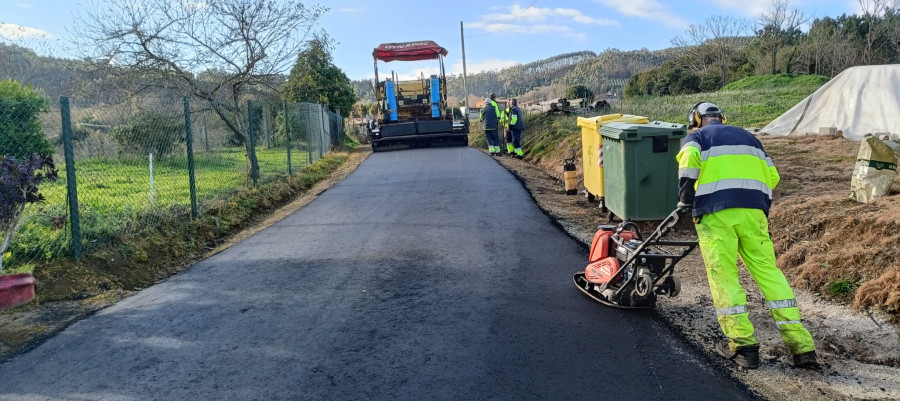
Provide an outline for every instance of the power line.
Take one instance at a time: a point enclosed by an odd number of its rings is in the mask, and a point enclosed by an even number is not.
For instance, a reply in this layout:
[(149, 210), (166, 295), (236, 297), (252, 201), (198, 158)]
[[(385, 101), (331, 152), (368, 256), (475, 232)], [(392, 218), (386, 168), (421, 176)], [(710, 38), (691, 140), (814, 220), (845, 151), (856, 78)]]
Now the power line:
[(519, 17), (523, 14), (535, 4), (539, 0), (533, 0), (529, 5), (518, 14), (507, 21), (495, 30), (491, 31), (486, 30), (484, 34), (473, 36), (466, 36), (466, 38), (476, 38), (489, 35), (487, 34), (498, 32), (502, 28), (509, 25), (513, 21)]

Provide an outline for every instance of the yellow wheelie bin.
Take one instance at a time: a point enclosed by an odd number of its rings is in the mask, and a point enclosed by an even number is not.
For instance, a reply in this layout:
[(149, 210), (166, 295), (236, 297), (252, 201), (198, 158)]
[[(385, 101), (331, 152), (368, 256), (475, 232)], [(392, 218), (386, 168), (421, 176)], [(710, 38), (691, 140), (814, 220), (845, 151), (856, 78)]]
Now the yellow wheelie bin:
[(592, 201), (599, 199), (601, 203), (601, 208), (605, 209), (605, 199), (602, 150), (603, 140), (599, 132), (604, 124), (617, 122), (641, 124), (650, 123), (647, 117), (625, 114), (609, 114), (589, 118), (577, 117), (577, 125), (582, 129), (583, 171), (583, 180), (588, 200)]

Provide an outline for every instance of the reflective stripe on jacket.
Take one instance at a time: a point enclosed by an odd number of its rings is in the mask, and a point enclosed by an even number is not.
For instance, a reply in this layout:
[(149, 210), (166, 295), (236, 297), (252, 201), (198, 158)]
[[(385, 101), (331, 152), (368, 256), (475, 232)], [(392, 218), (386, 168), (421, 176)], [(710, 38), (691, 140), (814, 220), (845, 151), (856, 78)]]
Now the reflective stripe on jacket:
[(518, 106), (514, 106), (510, 111), (510, 115), (509, 126), (512, 128), (520, 131), (525, 129), (524, 118), (521, 110)]
[(693, 216), (699, 216), (730, 208), (746, 208), (759, 209), (768, 214), (772, 198), (772, 191), (777, 185), (780, 179), (776, 168), (758, 140), (750, 133), (738, 127), (713, 122), (699, 129), (685, 137), (682, 147), (677, 156), (679, 167), (679, 201), (693, 204)]

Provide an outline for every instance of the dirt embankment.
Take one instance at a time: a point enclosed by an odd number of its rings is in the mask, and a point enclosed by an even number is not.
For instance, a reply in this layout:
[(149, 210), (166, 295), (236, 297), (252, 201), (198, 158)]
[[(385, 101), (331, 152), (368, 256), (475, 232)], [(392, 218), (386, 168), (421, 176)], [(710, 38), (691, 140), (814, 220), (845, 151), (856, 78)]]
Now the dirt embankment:
[[(751, 371), (741, 371), (717, 357), (712, 348), (721, 335), (713, 310), (703, 263), (697, 250), (675, 267), (683, 287), (679, 297), (661, 299), (657, 311), (668, 324), (701, 352), (766, 398), (779, 400), (864, 399), (900, 399), (900, 327), (896, 323), (896, 310), (890, 307), (898, 296), (896, 264), (900, 262), (900, 226), (900, 196), (896, 182), (893, 196), (868, 205), (860, 205), (848, 200), (849, 182), (859, 144), (848, 140), (807, 137), (783, 138), (761, 137), (781, 173), (782, 179), (770, 217), (780, 265), (792, 282), (807, 326), (815, 339), (821, 367), (815, 370), (793, 369), (786, 361), (789, 355), (765, 306), (765, 299), (744, 270), (741, 281), (747, 290), (751, 314), (761, 344), (762, 368)], [(598, 225), (607, 222), (595, 203), (591, 203), (582, 195), (566, 196), (561, 182), (563, 161), (559, 154), (570, 158), (572, 150), (581, 155), (577, 145), (562, 140), (559, 149), (521, 160), (505, 157), (497, 160), (522, 181), (540, 206), (567, 232), (587, 247)], [(691, 222), (682, 222), (673, 233), (673, 239), (694, 239), (695, 235)], [(653, 222), (641, 224), (642, 231), (652, 229)], [(572, 266), (573, 273), (584, 266)]]

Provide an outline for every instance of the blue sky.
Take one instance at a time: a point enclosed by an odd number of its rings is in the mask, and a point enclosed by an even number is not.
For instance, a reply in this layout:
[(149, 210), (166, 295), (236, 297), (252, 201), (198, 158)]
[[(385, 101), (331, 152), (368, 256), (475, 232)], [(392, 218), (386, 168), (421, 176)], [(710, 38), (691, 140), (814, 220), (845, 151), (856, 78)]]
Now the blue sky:
[[(567, 52), (586, 50), (598, 52), (611, 48), (630, 50), (645, 48), (653, 50), (670, 47), (672, 38), (683, 33), (690, 24), (701, 24), (710, 16), (727, 16), (752, 18), (769, 7), (772, 1), (738, 0), (669, 1), (665, 0), (560, 0), (480, 1), (459, 0), (450, 2), (399, 0), (394, 1), (333, 0), (318, 2), (331, 9), (319, 23), (335, 40), (334, 61), (352, 80), (373, 77), (372, 49), (381, 43), (433, 40), (448, 49), (449, 54), (445, 62), (448, 72), (462, 72), (460, 21), (464, 22), (467, 66), (470, 73), (486, 69), (496, 69), (519, 63), (525, 63)], [(92, 0), (1, 0), (0, 7), (0, 40), (8, 41), (13, 36), (19, 43), (40, 49), (56, 49), (70, 37), (74, 18)], [(790, 5), (813, 17), (834, 16), (858, 11), (858, 0), (791, 0)], [(379, 73), (394, 71), (406, 77), (437, 71), (434, 62), (379, 63)], [(71, 56), (55, 51), (58, 56)]]

